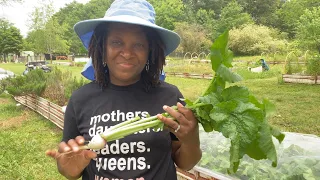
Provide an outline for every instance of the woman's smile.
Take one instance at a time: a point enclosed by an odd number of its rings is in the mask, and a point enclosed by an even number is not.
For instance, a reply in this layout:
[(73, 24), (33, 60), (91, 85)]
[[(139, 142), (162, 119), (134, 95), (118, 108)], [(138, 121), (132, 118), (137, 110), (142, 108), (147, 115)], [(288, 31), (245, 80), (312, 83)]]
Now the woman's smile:
[(135, 65), (131, 63), (125, 62), (117, 64), (121, 67), (119, 68), (126, 69), (132, 69)]

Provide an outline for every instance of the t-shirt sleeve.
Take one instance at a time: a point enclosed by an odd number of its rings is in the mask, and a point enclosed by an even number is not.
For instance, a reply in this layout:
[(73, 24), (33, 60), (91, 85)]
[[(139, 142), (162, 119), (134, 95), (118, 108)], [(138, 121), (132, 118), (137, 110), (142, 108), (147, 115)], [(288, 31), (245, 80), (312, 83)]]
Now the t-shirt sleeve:
[(63, 141), (67, 142), (69, 139), (73, 139), (81, 134), (79, 132), (76, 120), (76, 116), (74, 104), (72, 97), (71, 97), (66, 108), (65, 114), (64, 117), (64, 123), (63, 136), (62, 141)]

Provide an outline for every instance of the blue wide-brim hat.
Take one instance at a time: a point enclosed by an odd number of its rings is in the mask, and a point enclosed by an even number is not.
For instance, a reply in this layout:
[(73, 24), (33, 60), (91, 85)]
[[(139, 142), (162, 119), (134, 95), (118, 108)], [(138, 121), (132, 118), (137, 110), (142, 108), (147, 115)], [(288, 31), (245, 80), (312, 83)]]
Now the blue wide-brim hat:
[[(164, 49), (165, 56), (169, 54), (175, 50), (178, 46), (180, 42), (180, 38), (178, 34), (174, 32), (161, 27), (155, 24), (155, 13), (154, 9), (151, 4), (144, 0), (115, 0), (110, 7), (106, 12), (103, 18), (96, 19), (92, 19), (78, 22), (74, 27), (74, 30), (81, 40), (86, 49), (88, 50), (89, 44), (95, 28), (101, 23), (106, 22), (115, 22), (133, 24), (148, 27), (154, 29), (158, 33), (162, 40), (165, 46), (165, 51)], [(82, 71), (82, 75), (90, 80), (94, 80), (94, 70), (91, 57)]]

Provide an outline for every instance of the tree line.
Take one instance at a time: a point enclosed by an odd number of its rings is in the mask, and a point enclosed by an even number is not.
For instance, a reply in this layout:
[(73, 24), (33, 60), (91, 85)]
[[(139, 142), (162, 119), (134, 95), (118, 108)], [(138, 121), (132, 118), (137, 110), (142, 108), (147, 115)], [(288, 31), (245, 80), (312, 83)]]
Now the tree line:
[[(156, 10), (156, 23), (161, 26), (174, 31), (178, 32), (182, 39), (181, 46), (175, 51), (180, 53), (193, 52), (208, 52), (210, 46), (217, 36), (229, 28), (230, 32), (230, 48), (238, 55), (258, 55), (262, 53), (284, 53), (293, 50), (320, 52), (320, 1), (316, 0), (200, 0), (149, 0)], [(63, 54), (83, 54), (87, 53), (73, 29), (74, 24), (82, 20), (103, 17), (107, 9), (114, 0), (92, 0), (86, 4), (77, 3), (76, 1), (71, 2), (57, 12), (54, 12), (52, 0), (47, 0), (33, 11), (31, 17), (30, 30), (26, 38), (22, 39), (11, 30), (4, 28), (1, 24), (5, 23), (9, 28), (13, 25), (1, 18), (0, 22), (0, 32), (5, 31), (12, 32), (12, 37), (17, 36), (11, 40), (5, 37), (11, 37), (0, 33), (0, 54), (14, 53), (20, 50), (30, 50), (36, 53)], [(16, 49), (7, 47), (15, 46), (15, 43), (7, 44), (12, 41), (20, 42)], [(11, 0), (0, 0), (6, 2)]]

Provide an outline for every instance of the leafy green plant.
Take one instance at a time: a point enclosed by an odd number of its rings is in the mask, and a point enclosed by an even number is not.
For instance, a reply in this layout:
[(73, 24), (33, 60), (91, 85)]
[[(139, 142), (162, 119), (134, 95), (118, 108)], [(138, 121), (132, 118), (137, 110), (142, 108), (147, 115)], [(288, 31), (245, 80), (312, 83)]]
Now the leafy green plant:
[(71, 96), (72, 92), (87, 83), (88, 82), (83, 79), (84, 78), (78, 79), (72, 75), (71, 71), (63, 71), (59, 69), (56, 67), (52, 68), (52, 72), (48, 75), (47, 80), (47, 84), (45, 92), (43, 93), (43, 97), (48, 99), (62, 106), (66, 104), (68, 100)]
[(281, 37), (279, 32), (275, 29), (260, 25), (249, 24), (230, 30), (230, 41), (229, 46), (232, 51), (237, 55), (258, 55), (262, 53), (269, 53), (273, 54), (276, 52), (282, 53), (286, 51), (286, 47), (287, 41), (282, 37)]
[(5, 84), (5, 87), (8, 92), (9, 93), (15, 96), (19, 96), (23, 95), (32, 94), (44, 97), (60, 105), (65, 105), (71, 96), (72, 92), (87, 83), (83, 78), (79, 79), (73, 76), (70, 71), (62, 71), (55, 66), (50, 73), (46, 73), (42, 70), (38, 69), (31, 71), (23, 76), (17, 76), (6, 79), (1, 83)]
[(287, 54), (285, 67), (284, 70), (285, 74), (291, 74), (302, 73), (302, 67), (299, 63), (299, 59), (298, 54), (297, 54), (293, 51)]
[(212, 70), (216, 72), (215, 75), (203, 96), (194, 102), (186, 101), (188, 105), (192, 107), (197, 106), (194, 110), (196, 113), (198, 119), (206, 132), (210, 132), (214, 130), (222, 133), (223, 135), (231, 140), (230, 155), (230, 165), (229, 172), (236, 172), (240, 163), (240, 159), (246, 154), (254, 159), (271, 159), (273, 167), (277, 165), (277, 160), (276, 151), (272, 141), (272, 136), (274, 136), (281, 142), (285, 136), (270, 126), (267, 121), (267, 118), (273, 110), (273, 105), (267, 100), (260, 102), (252, 95), (246, 87), (232, 86), (226, 88), (226, 82), (233, 83), (241, 80), (241, 77), (233, 72), (229, 69), (232, 65), (233, 55), (227, 46), (228, 42), (228, 32), (224, 32), (215, 42), (211, 48), (211, 56)]
[(310, 75), (315, 76), (319, 76), (320, 74), (320, 56), (318, 55), (317, 55), (313, 57), (308, 60), (307, 67), (307, 74)]
[(45, 74), (42, 70), (39, 69), (31, 71), (26, 75), (24, 76), (17, 76), (6, 79), (7, 83), (6, 90), (11, 94), (16, 96), (30, 94), (40, 95), (42, 94), (46, 87), (46, 76)]

